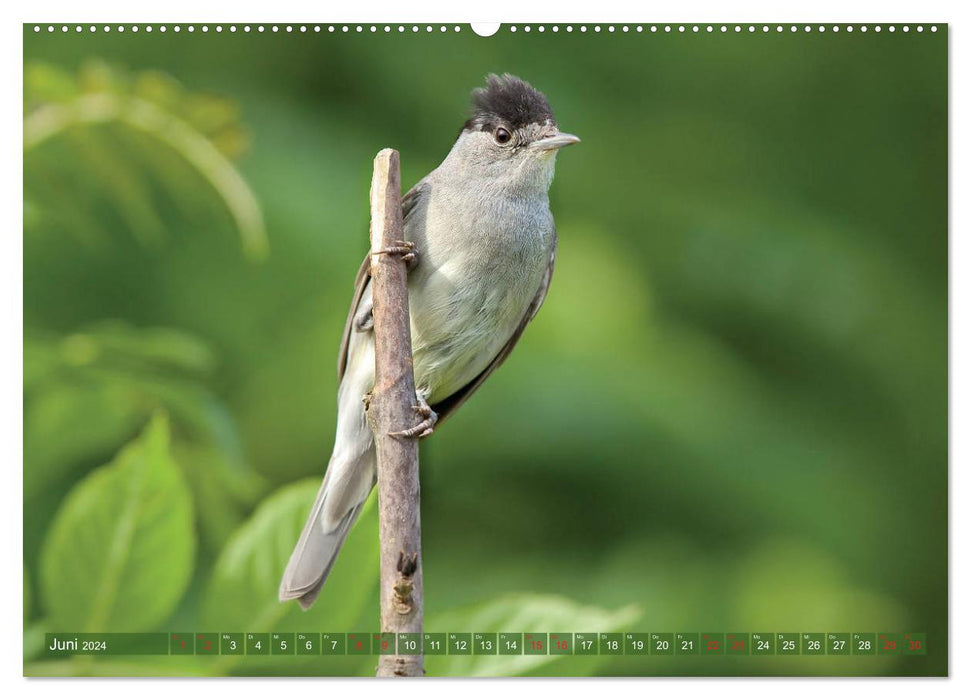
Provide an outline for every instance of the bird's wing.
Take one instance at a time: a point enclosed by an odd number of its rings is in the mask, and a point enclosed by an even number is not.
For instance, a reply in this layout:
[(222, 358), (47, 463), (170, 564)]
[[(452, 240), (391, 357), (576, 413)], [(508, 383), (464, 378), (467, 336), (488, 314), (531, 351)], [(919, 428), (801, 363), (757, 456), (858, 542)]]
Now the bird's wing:
[(527, 308), (522, 320), (508, 341), (485, 369), (471, 381), (453, 394), (432, 406), (433, 410), (438, 414), (438, 426), (457, 410), (507, 358), (520, 339), (527, 326), (537, 314), (547, 295), (554, 269), (557, 246), (557, 237), (554, 229), (553, 246), (548, 265), (537, 292)]
[[(371, 279), (370, 268), (370, 253), (368, 253), (362, 262), (355, 279), (355, 290), (345, 325), (340, 347), (338, 359), (338, 383), (342, 380), (346, 368), (349, 343), (355, 320), (359, 312), (359, 306)], [(418, 203), (424, 191), (424, 181), (417, 184), (403, 196), (402, 201), (403, 219), (405, 223)]]

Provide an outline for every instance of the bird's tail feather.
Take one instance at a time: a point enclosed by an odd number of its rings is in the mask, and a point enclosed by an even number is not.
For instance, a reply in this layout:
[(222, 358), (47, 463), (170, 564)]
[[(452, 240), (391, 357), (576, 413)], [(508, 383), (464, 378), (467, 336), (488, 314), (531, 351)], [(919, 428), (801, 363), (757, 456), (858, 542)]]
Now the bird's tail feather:
[[(324, 518), (326, 499), (343, 500), (344, 494), (334, 494), (331, 477), (337, 470), (332, 463), (328, 469), (310, 514), (285, 570), (279, 589), (279, 600), (283, 602), (296, 599), (303, 609), (308, 609), (315, 601), (336, 560), (341, 547), (364, 505), (370, 489), (366, 490), (360, 499), (355, 498), (335, 524), (328, 526), (327, 521), (333, 522), (333, 518)], [(368, 465), (355, 465), (350, 468), (367, 468)], [(372, 456), (365, 454), (358, 459), (365, 460)]]

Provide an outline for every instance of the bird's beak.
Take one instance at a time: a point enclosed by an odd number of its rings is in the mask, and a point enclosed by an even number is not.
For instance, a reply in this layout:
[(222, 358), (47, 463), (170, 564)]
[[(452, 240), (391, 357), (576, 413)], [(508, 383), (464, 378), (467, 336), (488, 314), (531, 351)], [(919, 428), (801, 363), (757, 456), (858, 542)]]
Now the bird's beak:
[(574, 135), (566, 133), (558, 133), (546, 137), (532, 143), (531, 146), (536, 149), (541, 151), (554, 150), (567, 146), (575, 144), (580, 142), (580, 138)]

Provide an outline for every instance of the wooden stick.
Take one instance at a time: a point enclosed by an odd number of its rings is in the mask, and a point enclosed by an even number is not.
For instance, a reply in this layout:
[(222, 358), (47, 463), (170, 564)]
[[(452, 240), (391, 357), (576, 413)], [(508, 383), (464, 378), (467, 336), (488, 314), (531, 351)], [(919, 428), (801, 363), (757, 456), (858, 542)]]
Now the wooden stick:
[[(392, 437), (390, 433), (412, 427), (417, 421), (407, 284), (407, 265), (400, 254), (371, 254), (371, 263), (375, 352), (375, 382), (368, 410), (368, 419), (374, 434), (378, 468), (379, 527), (380, 531), (381, 632), (421, 634), (423, 626), (423, 597), (420, 532), (419, 448), (417, 439)], [(397, 247), (404, 238), (401, 202), (399, 153), (385, 148), (375, 157), (371, 190), (371, 251), (381, 251)], [(398, 654), (380, 656), (377, 676), (420, 676), (424, 674), (423, 656)]]

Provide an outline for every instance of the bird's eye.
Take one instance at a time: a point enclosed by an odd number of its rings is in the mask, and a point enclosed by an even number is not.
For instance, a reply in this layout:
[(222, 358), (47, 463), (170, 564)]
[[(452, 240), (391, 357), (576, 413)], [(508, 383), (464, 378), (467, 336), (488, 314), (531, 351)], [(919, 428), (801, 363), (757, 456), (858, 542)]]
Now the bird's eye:
[(509, 142), (512, 137), (509, 131), (504, 128), (500, 127), (495, 132), (494, 136), (497, 143), (501, 144), (505, 144)]

